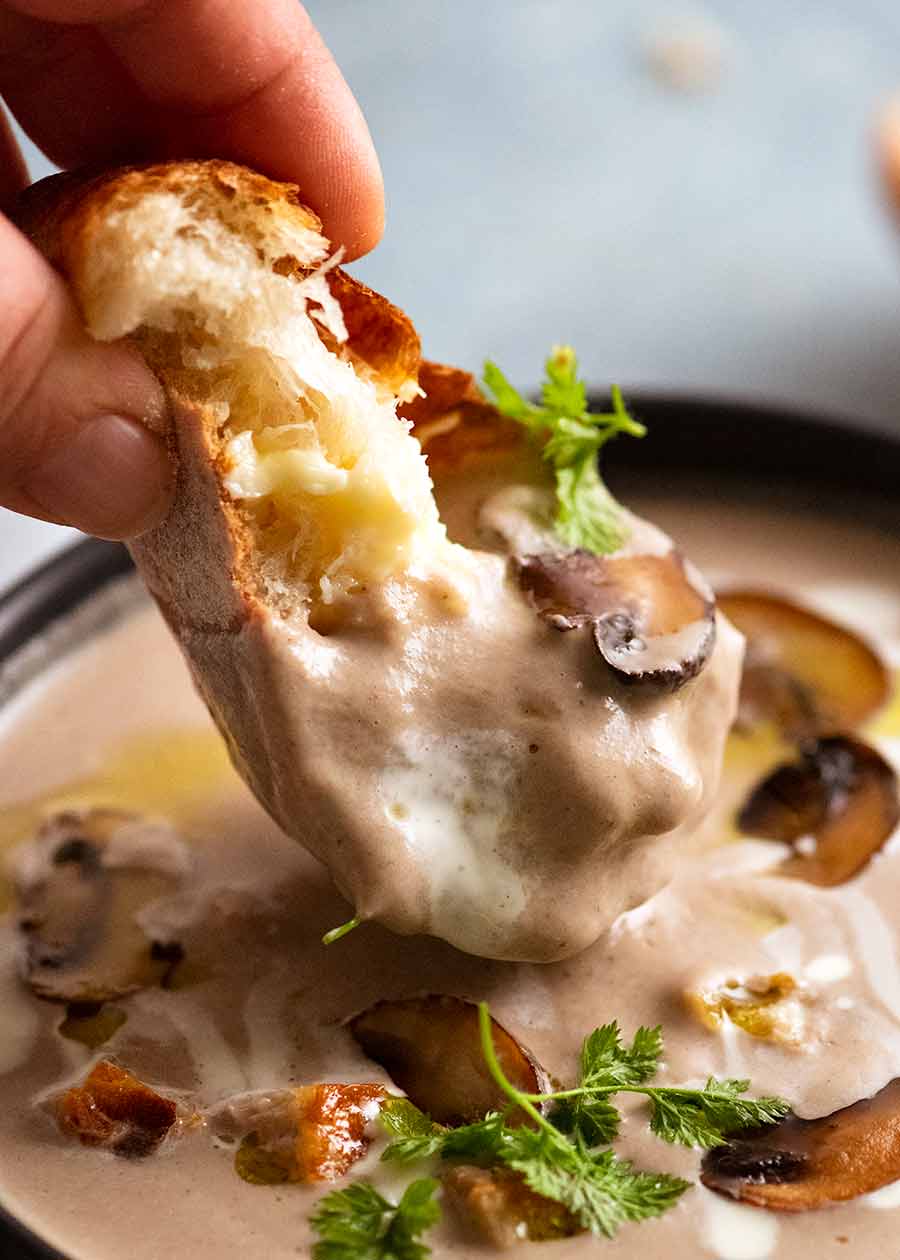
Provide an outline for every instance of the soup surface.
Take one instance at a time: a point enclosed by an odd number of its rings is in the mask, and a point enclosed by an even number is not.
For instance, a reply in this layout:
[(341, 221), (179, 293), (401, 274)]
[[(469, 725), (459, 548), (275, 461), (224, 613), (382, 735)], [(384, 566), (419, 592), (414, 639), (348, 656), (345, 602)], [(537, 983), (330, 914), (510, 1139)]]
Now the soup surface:
[[(321, 1081), (390, 1082), (383, 1069), (365, 1057), (343, 1021), (380, 1000), (436, 992), (489, 1001), (494, 1015), (556, 1079), (573, 1080), (581, 1040), (593, 1027), (616, 1018), (628, 1035), (641, 1024), (664, 1026), (666, 1081), (691, 1084), (710, 1075), (751, 1078), (753, 1093), (783, 1095), (802, 1118), (823, 1115), (871, 1094), (900, 1074), (900, 844), (896, 835), (856, 877), (832, 889), (775, 874), (784, 846), (739, 835), (733, 819), (748, 791), (782, 756), (774, 736), (732, 734), (718, 804), (704, 826), (709, 849), (688, 861), (668, 889), (618, 920), (609, 935), (575, 959), (548, 965), (485, 962), (429, 938), (403, 938), (368, 924), (327, 948), (320, 937), (351, 913), (316, 862), (276, 829), (239, 781), (156, 612), (130, 581), (95, 601), (106, 623), (17, 692), (0, 719), (0, 844), (11, 872), (42, 819), (60, 810), (110, 806), (166, 818), (190, 845), (192, 867), (180, 890), (143, 910), (147, 930), (179, 940), (184, 952), (167, 987), (155, 985), (116, 1000), (117, 1025), (100, 1047), (60, 1033), (66, 1007), (34, 997), (19, 976), (11, 877), (0, 889), (0, 1201), (72, 1260), (297, 1258), (313, 1245), (307, 1218), (319, 1191), (299, 1184), (253, 1185), (236, 1175), (234, 1138), (217, 1121), (224, 1104), (247, 1093)], [(811, 512), (689, 495), (680, 498), (642, 494), (631, 505), (672, 535), (718, 587), (753, 585), (793, 596), (867, 635), (897, 677), (900, 670), (900, 541), (858, 522), (828, 520)], [(614, 1243), (588, 1236), (520, 1245), (522, 1255), (582, 1258), (608, 1248), (622, 1260), (654, 1255), (725, 1260), (775, 1260), (880, 1255), (897, 1234), (899, 1183), (840, 1206), (790, 1216), (736, 1204), (697, 1184), (661, 1219), (623, 1227)], [(124, 1159), (61, 1135), (47, 1102), (103, 1057), (110, 1057), (193, 1112), (195, 1121), (144, 1159)], [(796, 996), (762, 1036), (727, 1018), (711, 1023), (688, 995), (713, 994), (729, 981), (789, 975)], [(666, 1145), (651, 1135), (638, 1106), (629, 1110), (618, 1149), (642, 1167), (698, 1179), (701, 1153)], [(892, 763), (900, 767), (900, 707), (896, 695), (861, 733)], [(427, 1239), (435, 1257), (475, 1254), (478, 1248), (450, 1212)], [(378, 1143), (351, 1171), (394, 1195), (414, 1173), (378, 1165)]]

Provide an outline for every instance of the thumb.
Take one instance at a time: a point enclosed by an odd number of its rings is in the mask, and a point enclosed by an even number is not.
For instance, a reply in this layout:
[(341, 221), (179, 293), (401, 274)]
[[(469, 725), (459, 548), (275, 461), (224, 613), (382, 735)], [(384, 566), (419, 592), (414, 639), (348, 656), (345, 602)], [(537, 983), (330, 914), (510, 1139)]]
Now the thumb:
[(0, 215), (0, 458), (0, 505), (112, 539), (133, 538), (161, 521), (171, 497), (172, 469), (161, 435), (165, 427), (165, 399), (160, 385), (135, 349), (123, 345), (94, 342), (84, 329), (65, 284), (27, 240)]

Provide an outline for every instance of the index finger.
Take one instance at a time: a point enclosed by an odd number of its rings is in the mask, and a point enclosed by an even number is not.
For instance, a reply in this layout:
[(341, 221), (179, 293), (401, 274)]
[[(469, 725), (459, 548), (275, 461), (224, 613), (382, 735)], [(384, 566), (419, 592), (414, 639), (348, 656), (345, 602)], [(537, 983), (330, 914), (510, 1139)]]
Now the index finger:
[[(3, 27), (5, 50), (0, 62), (0, 89), (37, 143), (54, 155), (54, 137), (64, 129), (70, 151), (81, 141), (91, 160), (151, 156), (220, 156), (247, 163), (271, 176), (299, 183), (306, 201), (321, 214), (328, 236), (355, 257), (375, 245), (383, 227), (383, 191), (379, 166), (363, 116), (339, 70), (305, 11), (295, 0), (266, 0), (235, 4), (233, 0), (21, 0), (5, 0), (22, 18)], [(17, 48), (29, 66), (27, 77), (11, 72)], [(94, 139), (99, 129), (106, 153), (97, 155)], [(66, 164), (85, 158), (67, 151)], [(47, 93), (48, 76), (55, 86)], [(68, 118), (60, 118), (68, 102)]]

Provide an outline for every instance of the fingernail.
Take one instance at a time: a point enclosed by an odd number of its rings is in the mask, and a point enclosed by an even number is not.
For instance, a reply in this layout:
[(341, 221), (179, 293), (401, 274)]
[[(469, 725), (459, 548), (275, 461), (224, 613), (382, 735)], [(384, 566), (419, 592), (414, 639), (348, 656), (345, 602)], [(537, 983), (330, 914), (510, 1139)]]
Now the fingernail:
[(81, 424), (32, 474), (23, 489), (48, 513), (84, 531), (108, 539), (132, 539), (159, 523), (167, 513), (172, 491), (172, 466), (162, 442), (134, 419), (105, 414)]

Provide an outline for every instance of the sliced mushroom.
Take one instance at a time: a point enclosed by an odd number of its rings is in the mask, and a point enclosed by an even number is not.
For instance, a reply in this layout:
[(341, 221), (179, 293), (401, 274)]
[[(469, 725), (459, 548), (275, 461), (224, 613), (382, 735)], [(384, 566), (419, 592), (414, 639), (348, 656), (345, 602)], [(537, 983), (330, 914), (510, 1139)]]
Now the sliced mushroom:
[(449, 1170), (442, 1177), (446, 1198), (463, 1223), (477, 1239), (499, 1249), (506, 1249), (520, 1242), (552, 1240), (571, 1236), (584, 1231), (574, 1216), (561, 1204), (537, 1194), (526, 1186), (520, 1175), (506, 1169), (489, 1169), (468, 1165), (460, 1165)]
[[(477, 1007), (469, 1002), (450, 996), (432, 995), (423, 998), (381, 1002), (349, 1021), (349, 1028), (368, 1058), (380, 1064), (415, 1105), (437, 1122), (451, 1126), (474, 1121), (490, 1111), (502, 1109), (508, 1101), (487, 1070), (481, 1048)], [(499, 1061), (508, 1078), (523, 1092), (545, 1092), (550, 1082), (530, 1054), (496, 1021), (492, 1021), (494, 1044)]]
[(371, 1124), (387, 1095), (382, 1085), (325, 1083), (239, 1096), (221, 1106), (212, 1123), (219, 1137), (242, 1139), (235, 1155), (235, 1169), (244, 1180), (257, 1184), (277, 1184), (287, 1182), (333, 1181), (342, 1176), (369, 1150)]
[(768, 719), (793, 737), (806, 737), (856, 728), (884, 704), (890, 693), (890, 676), (883, 661), (859, 635), (808, 609), (771, 594), (749, 589), (718, 594), (718, 606), (747, 638), (739, 722), (746, 727)]
[(17, 877), (20, 933), (24, 948), (24, 976), (35, 994), (55, 1001), (99, 1003), (162, 981), (176, 962), (176, 943), (151, 940), (138, 923), (139, 912), (151, 902), (174, 891), (188, 865), (187, 849), (169, 826), (116, 810), (96, 810), (61, 813), (45, 823), (32, 843), (24, 850)]
[(841, 884), (859, 872), (890, 837), (900, 821), (900, 798), (896, 773), (874, 748), (848, 735), (819, 739), (804, 746), (799, 761), (780, 766), (755, 788), (739, 814), (738, 825), (743, 832), (794, 845), (794, 853), (779, 866), (777, 873), (803, 879), (822, 888)]
[(792, 1114), (779, 1123), (734, 1138), (726, 1145), (713, 1148), (703, 1158), (701, 1180), (708, 1188), (750, 1204), (775, 1210), (798, 1212), (852, 1199), (900, 1178), (900, 1078), (891, 1082), (875, 1095), (817, 1120), (804, 1120)]
[(56, 1102), (56, 1115), (61, 1130), (68, 1135), (78, 1137), (83, 1144), (104, 1147), (121, 1156), (138, 1157), (150, 1154), (166, 1136), (177, 1120), (177, 1107), (173, 1100), (163, 1097), (126, 1070), (107, 1060), (101, 1060), (93, 1069), (82, 1085), (67, 1090)]
[(700, 575), (686, 563), (676, 549), (660, 554), (627, 554), (600, 556), (586, 550), (526, 556), (516, 560), (520, 583), (540, 615), (555, 628), (565, 631), (589, 626), (599, 653), (621, 682), (647, 684), (659, 690), (676, 690), (698, 674), (709, 659), (715, 640), (715, 599)]
[(65, 1016), (58, 1028), (59, 1034), (66, 1039), (76, 1041), (93, 1050), (106, 1043), (127, 1020), (127, 1013), (118, 1006), (95, 1002), (93, 1003), (70, 1003), (67, 1007)]

